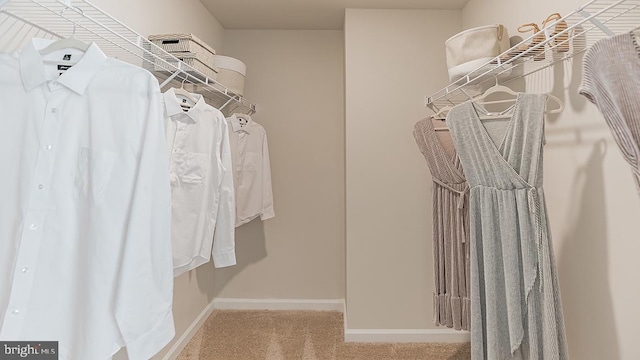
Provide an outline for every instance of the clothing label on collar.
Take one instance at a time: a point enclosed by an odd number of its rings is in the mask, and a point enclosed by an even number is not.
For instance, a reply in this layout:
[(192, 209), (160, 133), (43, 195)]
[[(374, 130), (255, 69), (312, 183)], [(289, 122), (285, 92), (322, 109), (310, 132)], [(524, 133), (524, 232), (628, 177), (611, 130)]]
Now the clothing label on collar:
[(58, 75), (59, 76), (60, 76), (66, 71), (72, 67), (71, 65), (57, 65)]

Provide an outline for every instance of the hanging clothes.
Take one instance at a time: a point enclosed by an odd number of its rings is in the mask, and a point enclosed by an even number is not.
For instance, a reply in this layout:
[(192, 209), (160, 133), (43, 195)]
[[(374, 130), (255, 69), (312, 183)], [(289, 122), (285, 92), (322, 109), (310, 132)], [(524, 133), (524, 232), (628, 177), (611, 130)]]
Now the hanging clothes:
[(469, 101), (450, 110), (447, 120), (470, 187), (471, 295), (472, 299), (471, 334), (473, 360), (492, 360), (515, 359), (541, 360), (568, 359), (563, 316), (543, 190), (543, 169), (544, 117), (546, 94), (519, 94), (510, 121), (491, 121), (481, 122), (479, 114), (488, 115), (485, 110)]
[(258, 217), (263, 221), (275, 217), (272, 189), (270, 162), (266, 131), (261, 125), (252, 120), (249, 115), (233, 115), (227, 118), (229, 125), (229, 135), (231, 146), (234, 181), (236, 193), (236, 228)]
[(458, 330), (470, 330), (470, 293), (469, 234), (467, 230), (469, 226), (468, 208), (469, 190), (458, 155), (455, 151), (450, 134), (446, 130), (436, 134), (432, 118), (426, 118), (415, 124), (413, 135), (428, 164), (433, 179), (433, 248), (434, 270), (434, 323)]
[(640, 195), (640, 41), (636, 32), (632, 31), (601, 40), (592, 46), (585, 55), (583, 61), (583, 79), (579, 92), (591, 102), (595, 104), (603, 115), (625, 159), (630, 164), (637, 190)]
[(208, 262), (213, 255), (214, 266), (218, 268), (236, 265), (235, 246), (235, 205), (230, 145), (225, 118), (221, 112), (206, 103), (201, 95), (194, 94), (199, 100), (185, 112), (172, 88), (163, 94), (166, 111), (166, 136), (170, 159), (170, 170), (172, 201), (172, 232), (174, 276), (182, 274)]
[[(59, 359), (108, 359), (121, 347), (126, 346), (129, 360), (149, 360), (170, 341), (175, 334), (172, 310), (173, 288), (170, 229), (170, 191), (167, 156), (164, 138), (162, 101), (158, 81), (146, 70), (106, 56), (94, 43), (84, 52), (65, 48), (43, 56), (38, 52), (50, 44), (52, 40), (34, 39), (20, 53), (0, 54), (0, 126), (0, 166), (6, 174), (0, 179), (0, 340), (11, 341), (59, 340)], [(56, 61), (64, 59), (76, 62), (61, 73)]]

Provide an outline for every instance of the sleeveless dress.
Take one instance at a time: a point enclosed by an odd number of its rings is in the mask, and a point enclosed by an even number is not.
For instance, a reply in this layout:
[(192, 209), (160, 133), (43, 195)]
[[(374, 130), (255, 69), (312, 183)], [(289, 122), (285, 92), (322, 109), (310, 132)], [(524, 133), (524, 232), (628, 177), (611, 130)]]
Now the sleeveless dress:
[(640, 43), (640, 31), (636, 32), (632, 31), (600, 40), (588, 50), (583, 59), (583, 79), (580, 89), (580, 93), (597, 106), (611, 130), (624, 158), (631, 168), (638, 192), (640, 194)]
[(434, 269), (434, 323), (458, 330), (470, 330), (470, 295), (469, 233), (465, 230), (469, 228), (468, 209), (468, 187), (459, 158), (451, 142), (452, 154), (449, 154), (436, 133), (430, 118), (426, 118), (416, 123), (413, 134), (420, 150), (424, 156), (431, 172), (433, 183), (433, 247)]
[(542, 160), (544, 137), (544, 117), (546, 94), (518, 94), (510, 121), (498, 120), (481, 121), (479, 116), (487, 111), (469, 101), (450, 110), (447, 121), (470, 186), (471, 294), (472, 302), (471, 334), (472, 360), (528, 359), (533, 360), (568, 359), (563, 317), (554, 256), (549, 229), (543, 188), (543, 171)]

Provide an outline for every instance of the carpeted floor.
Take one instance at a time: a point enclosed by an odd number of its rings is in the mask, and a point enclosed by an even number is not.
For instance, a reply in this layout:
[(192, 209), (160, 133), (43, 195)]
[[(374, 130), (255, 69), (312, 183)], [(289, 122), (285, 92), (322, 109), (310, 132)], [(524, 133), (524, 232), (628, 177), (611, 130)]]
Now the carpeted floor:
[(377, 344), (345, 343), (343, 339), (343, 321), (342, 314), (337, 312), (273, 311), (215, 311), (208, 319), (183, 351), (178, 360), (424, 360), (470, 360), (470, 348), (468, 344)]

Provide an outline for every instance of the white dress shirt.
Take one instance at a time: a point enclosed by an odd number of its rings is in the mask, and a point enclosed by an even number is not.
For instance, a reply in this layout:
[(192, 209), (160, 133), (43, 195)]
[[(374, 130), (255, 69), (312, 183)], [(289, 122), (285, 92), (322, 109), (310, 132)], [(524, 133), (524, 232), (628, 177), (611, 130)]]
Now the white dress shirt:
[(227, 124), (223, 114), (218, 110), (206, 104), (201, 95), (193, 94), (199, 99), (195, 105), (186, 112), (182, 109), (174, 91), (170, 89), (164, 95), (167, 118), (166, 123), (166, 136), (170, 157), (172, 197), (172, 235), (174, 267), (174, 277), (208, 262), (212, 254), (215, 267), (219, 268), (235, 265), (235, 212), (234, 189), (231, 168), (231, 158)]
[(262, 126), (254, 121), (247, 115), (241, 115), (243, 122), (235, 114), (226, 119), (230, 124), (229, 128), (234, 174), (234, 179), (236, 195), (236, 227), (245, 224), (258, 217), (265, 220), (275, 217), (273, 202), (270, 163), (266, 132)]
[[(85, 53), (75, 50), (60, 50), (42, 57), (38, 51), (49, 44), (49, 40), (35, 39), (19, 53), (0, 54), (0, 165), (3, 171), (0, 183), (0, 340), (19, 341), (59, 341), (59, 358), (65, 360), (101, 360), (110, 358), (121, 347), (126, 346), (130, 360), (148, 360), (174, 337), (172, 309), (173, 286), (170, 233), (170, 189), (163, 129), (163, 111), (158, 82), (149, 72), (115, 59), (108, 59), (94, 43)], [(62, 60), (64, 56), (77, 63), (65, 71), (42, 60)]]

